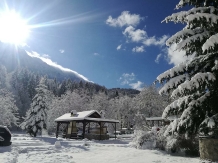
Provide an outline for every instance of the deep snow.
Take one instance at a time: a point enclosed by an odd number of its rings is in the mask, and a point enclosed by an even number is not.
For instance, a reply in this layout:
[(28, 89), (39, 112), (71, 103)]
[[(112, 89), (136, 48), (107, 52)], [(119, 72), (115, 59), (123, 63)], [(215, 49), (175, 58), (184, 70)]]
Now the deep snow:
[(114, 140), (114, 139), (103, 141), (72, 140), (65, 139), (46, 136), (33, 138), (25, 134), (13, 134), (12, 141), (12, 145), (9, 147), (0, 147), (0, 163), (176, 163), (174, 162), (181, 163), (198, 163), (200, 162), (199, 158), (191, 158), (179, 156), (174, 156), (162, 151), (154, 150), (141, 150), (133, 148), (130, 144), (131, 138), (125, 138)]

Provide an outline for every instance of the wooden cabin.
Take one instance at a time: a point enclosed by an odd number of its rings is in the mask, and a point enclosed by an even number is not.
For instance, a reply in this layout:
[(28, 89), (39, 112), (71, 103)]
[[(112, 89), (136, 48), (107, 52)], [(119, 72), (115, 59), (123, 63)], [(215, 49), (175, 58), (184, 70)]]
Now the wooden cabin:
[[(98, 111), (94, 110), (79, 112), (78, 112), (74, 110), (70, 112), (72, 113), (67, 113), (55, 119), (56, 124), (57, 122), (56, 137), (58, 137), (60, 133), (61, 135), (62, 133), (62, 137), (76, 139), (82, 139), (86, 138), (90, 140), (92, 139), (99, 140), (104, 140), (109, 139), (109, 136), (107, 130), (107, 124), (111, 124), (116, 132), (116, 126), (119, 122), (118, 120), (110, 119), (105, 119)], [(116, 139), (116, 134), (115, 137)]]

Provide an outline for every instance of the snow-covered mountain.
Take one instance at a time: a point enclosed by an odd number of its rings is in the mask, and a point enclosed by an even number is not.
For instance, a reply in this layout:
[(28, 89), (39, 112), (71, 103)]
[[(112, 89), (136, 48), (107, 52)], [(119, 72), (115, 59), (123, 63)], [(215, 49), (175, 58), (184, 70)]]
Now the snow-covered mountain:
[(52, 79), (56, 78), (57, 80), (61, 81), (65, 79), (70, 79), (73, 81), (89, 81), (85, 77), (71, 70), (67, 71), (54, 66), (52, 66), (43, 61), (39, 58), (28, 55), (28, 52), (23, 49), (10, 44), (2, 43), (0, 41), (0, 64), (4, 65), (7, 69), (8, 73), (12, 72), (18, 68), (26, 68), (31, 71), (40, 75), (45, 75), (49, 76), (47, 77)]

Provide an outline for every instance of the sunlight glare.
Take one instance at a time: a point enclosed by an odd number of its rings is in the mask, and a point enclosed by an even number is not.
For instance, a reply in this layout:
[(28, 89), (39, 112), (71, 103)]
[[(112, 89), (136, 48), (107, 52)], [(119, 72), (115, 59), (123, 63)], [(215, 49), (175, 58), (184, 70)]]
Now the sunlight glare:
[(16, 44), (20, 44), (18, 45), (24, 44), (29, 34), (29, 29), (27, 24), (25, 20), (24, 20), (14, 11), (6, 11), (8, 12), (4, 12), (0, 13), (0, 39), (2, 42), (6, 42)]

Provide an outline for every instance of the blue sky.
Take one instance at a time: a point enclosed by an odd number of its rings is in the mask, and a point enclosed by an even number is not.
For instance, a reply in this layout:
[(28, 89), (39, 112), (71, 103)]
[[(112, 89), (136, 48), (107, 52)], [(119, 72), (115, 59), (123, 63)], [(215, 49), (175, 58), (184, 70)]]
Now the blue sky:
[(179, 1), (167, 0), (139, 0), (135, 1), (131, 0), (48, 0), (15, 0), (5, 1), (1, 1), (2, 10), (6, 7), (12, 9), (19, 13), (23, 19), (27, 20), (29, 25), (33, 27), (30, 31), (29, 37), (26, 41), (28, 48), (40, 57), (44, 57), (57, 64), (75, 71), (84, 76), (89, 80), (109, 88), (131, 88), (140, 89), (144, 84), (148, 85), (152, 84), (158, 75), (183, 60), (182, 53), (176, 55), (172, 47), (166, 47), (165, 42), (170, 36), (181, 30), (183, 26), (179, 24), (169, 23), (160, 23), (164, 18), (176, 12), (175, 7)]

